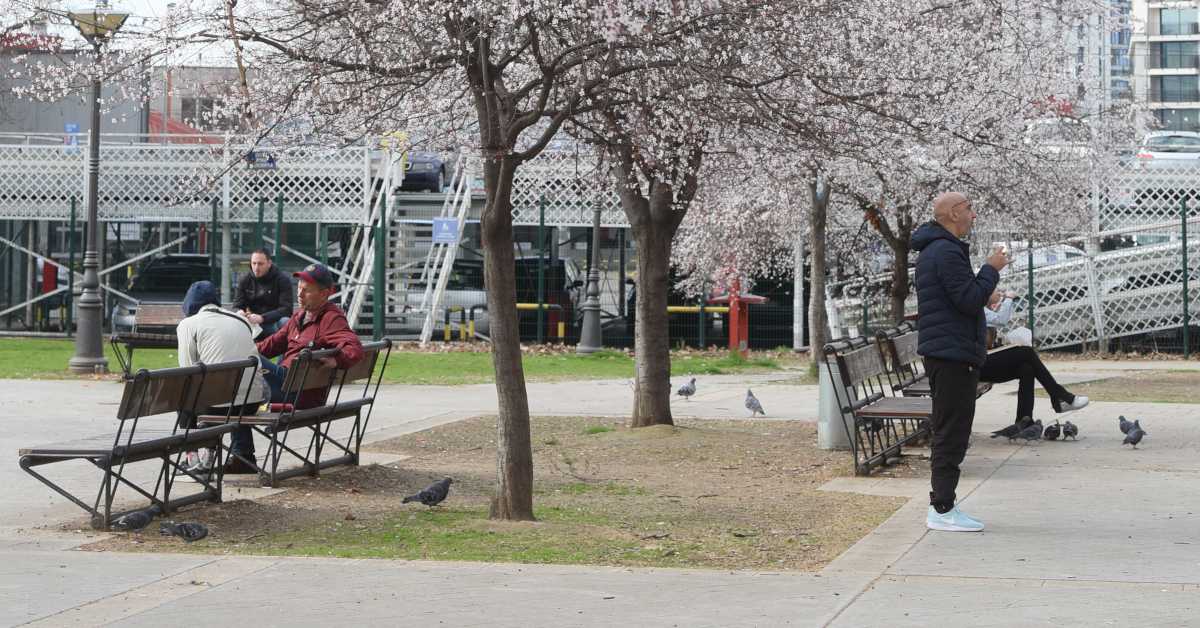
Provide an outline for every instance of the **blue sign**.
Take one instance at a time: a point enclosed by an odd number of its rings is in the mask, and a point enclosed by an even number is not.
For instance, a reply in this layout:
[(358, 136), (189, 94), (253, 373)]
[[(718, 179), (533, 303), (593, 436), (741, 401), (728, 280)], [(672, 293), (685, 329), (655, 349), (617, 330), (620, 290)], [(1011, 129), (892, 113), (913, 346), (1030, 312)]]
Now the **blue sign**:
[(68, 153), (75, 153), (78, 149), (78, 143), (79, 123), (64, 123), (64, 139), (65, 151)]
[(453, 244), (458, 244), (458, 220), (454, 218), (433, 218), (432, 243)]

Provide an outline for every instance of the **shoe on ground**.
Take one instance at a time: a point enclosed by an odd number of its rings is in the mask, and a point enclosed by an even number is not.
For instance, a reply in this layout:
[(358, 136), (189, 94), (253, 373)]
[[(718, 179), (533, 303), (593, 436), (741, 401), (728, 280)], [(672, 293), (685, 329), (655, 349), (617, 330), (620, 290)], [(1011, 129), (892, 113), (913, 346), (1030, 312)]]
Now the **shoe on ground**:
[(1085, 407), (1089, 404), (1089, 398), (1081, 395), (1076, 395), (1071, 403), (1060, 403), (1060, 413), (1079, 410)]
[(223, 466), (223, 474), (230, 475), (259, 474), (258, 467), (238, 457), (231, 455)]
[(932, 505), (928, 507), (927, 520), (927, 527), (932, 530), (959, 532), (978, 532), (984, 530), (984, 524), (972, 518), (961, 511), (956, 506), (945, 513), (938, 513)]

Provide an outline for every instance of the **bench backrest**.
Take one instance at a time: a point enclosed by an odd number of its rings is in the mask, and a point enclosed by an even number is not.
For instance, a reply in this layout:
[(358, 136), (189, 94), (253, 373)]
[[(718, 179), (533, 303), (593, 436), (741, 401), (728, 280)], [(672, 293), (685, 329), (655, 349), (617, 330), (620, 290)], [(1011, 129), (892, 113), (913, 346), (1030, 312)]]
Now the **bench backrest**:
[(243, 360), (213, 365), (198, 364), (193, 366), (152, 370), (142, 369), (126, 382), (118, 412), (118, 419), (122, 421), (171, 412), (197, 412), (216, 405), (238, 405), (243, 401), (237, 398), (237, 391), (242, 377), (252, 376), (257, 363), (255, 358), (249, 357)]
[(882, 380), (885, 370), (879, 350), (875, 343), (861, 337), (829, 343), (825, 348), (827, 368), (837, 365), (837, 379), (833, 381), (837, 401), (843, 412), (849, 412), (870, 404), (882, 397), (884, 389)]
[(143, 331), (148, 328), (163, 328), (176, 327), (184, 317), (180, 304), (158, 304), (147, 303), (138, 305), (134, 319), (135, 329)]
[(340, 380), (343, 384), (359, 382), (371, 378), (380, 355), (385, 349), (390, 352), (391, 340), (382, 340), (363, 344), (363, 358), (340, 374)]

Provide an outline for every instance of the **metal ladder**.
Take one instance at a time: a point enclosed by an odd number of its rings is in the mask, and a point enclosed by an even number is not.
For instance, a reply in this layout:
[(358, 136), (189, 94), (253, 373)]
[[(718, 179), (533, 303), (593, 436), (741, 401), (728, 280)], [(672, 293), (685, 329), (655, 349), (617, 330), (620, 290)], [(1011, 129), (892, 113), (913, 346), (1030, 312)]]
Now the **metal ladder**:
[[(374, 270), (377, 241), (375, 237), (375, 226), (380, 225), (382, 229), (386, 229), (390, 219), (389, 202), (392, 187), (402, 181), (407, 152), (389, 148), (382, 153), (377, 172), (381, 184), (368, 213), (367, 221), (350, 243), (340, 274), (343, 280), (340, 292), (346, 313), (349, 326), (353, 329), (357, 326), (367, 296), (371, 293)], [(386, 294), (372, 296), (379, 299), (386, 299)]]
[(468, 160), (464, 158), (465, 151), (460, 152), (451, 181), (452, 193), (447, 195), (440, 213), (439, 218), (456, 218), (456, 242), (452, 244), (434, 242), (427, 253), (425, 264), (418, 282), (424, 285), (425, 289), (419, 311), (425, 314), (420, 337), (420, 346), (426, 346), (432, 335), (434, 320), (442, 301), (448, 280), (453, 270), (453, 265), (459, 248), (457, 242), (461, 239), (471, 202), (470, 186), (471, 176)]

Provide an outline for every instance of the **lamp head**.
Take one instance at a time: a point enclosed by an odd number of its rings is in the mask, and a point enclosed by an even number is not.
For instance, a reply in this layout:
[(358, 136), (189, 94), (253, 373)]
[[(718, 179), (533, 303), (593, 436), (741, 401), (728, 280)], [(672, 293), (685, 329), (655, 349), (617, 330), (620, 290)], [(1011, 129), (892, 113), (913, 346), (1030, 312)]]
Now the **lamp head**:
[(89, 43), (95, 44), (109, 40), (121, 28), (128, 17), (129, 13), (113, 10), (108, 5), (108, 1), (98, 0), (94, 8), (86, 9), (78, 9), (68, 13), (72, 23)]

